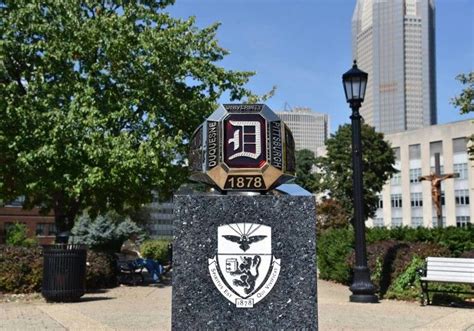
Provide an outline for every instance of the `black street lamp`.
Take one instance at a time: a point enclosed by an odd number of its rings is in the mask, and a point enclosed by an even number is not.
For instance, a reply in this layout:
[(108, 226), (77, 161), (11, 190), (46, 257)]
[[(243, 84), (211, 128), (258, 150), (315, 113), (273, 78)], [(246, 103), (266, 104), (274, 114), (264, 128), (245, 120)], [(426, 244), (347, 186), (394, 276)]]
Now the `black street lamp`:
[(376, 289), (370, 278), (370, 272), (367, 266), (366, 246), (365, 237), (365, 225), (363, 205), (362, 150), (361, 139), (361, 117), (359, 110), (364, 99), (367, 82), (368, 78), (368, 74), (358, 69), (355, 59), (353, 67), (342, 76), (346, 99), (352, 110), (352, 115), (350, 116), (352, 123), (352, 148), (353, 182), (354, 214), (355, 244), (355, 264), (353, 272), (353, 281), (350, 287), (351, 292), (353, 293), (350, 297), (350, 302), (371, 303), (375, 303), (379, 300), (375, 294)]

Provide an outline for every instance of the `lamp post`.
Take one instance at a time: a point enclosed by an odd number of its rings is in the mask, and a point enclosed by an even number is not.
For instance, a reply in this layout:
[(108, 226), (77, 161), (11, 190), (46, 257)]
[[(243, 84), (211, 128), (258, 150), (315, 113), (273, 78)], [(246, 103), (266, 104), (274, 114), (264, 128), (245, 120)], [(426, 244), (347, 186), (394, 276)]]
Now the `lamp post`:
[(366, 246), (365, 237), (365, 225), (363, 205), (362, 156), (361, 131), (361, 118), (359, 109), (364, 99), (368, 76), (368, 74), (358, 69), (355, 59), (353, 67), (342, 76), (346, 99), (352, 110), (351, 120), (352, 124), (352, 153), (353, 175), (354, 222), (355, 238), (355, 265), (353, 271), (353, 281), (350, 287), (351, 292), (353, 293), (350, 297), (350, 302), (371, 303), (375, 303), (379, 301), (375, 293), (375, 287), (370, 278), (370, 272), (367, 266)]

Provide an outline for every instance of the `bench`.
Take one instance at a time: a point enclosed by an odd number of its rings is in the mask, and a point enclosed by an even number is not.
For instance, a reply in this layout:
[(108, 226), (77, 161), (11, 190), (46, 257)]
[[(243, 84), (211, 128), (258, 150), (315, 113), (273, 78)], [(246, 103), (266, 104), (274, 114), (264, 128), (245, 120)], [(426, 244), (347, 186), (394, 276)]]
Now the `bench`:
[(120, 284), (133, 285), (143, 284), (145, 280), (143, 273), (145, 268), (144, 265), (137, 266), (132, 263), (132, 261), (126, 259), (125, 255), (116, 252), (117, 262), (116, 262), (118, 277), (118, 281)]
[(470, 258), (456, 258), (434, 257), (426, 257), (426, 267), (419, 270), (420, 276), (421, 290), (422, 288), (421, 301), (422, 305), (430, 304), (429, 292), (457, 293), (462, 294), (474, 294), (474, 292), (456, 291), (450, 291), (430, 289), (428, 285), (430, 282), (447, 283), (453, 283), (474, 285), (474, 259)]

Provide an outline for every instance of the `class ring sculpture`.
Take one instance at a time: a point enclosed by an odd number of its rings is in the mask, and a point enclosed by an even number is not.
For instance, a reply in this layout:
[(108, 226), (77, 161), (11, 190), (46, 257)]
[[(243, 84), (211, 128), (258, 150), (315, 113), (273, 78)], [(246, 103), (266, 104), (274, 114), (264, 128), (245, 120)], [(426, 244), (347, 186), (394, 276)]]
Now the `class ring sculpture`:
[(223, 104), (194, 132), (190, 143), (189, 164), (191, 172), (190, 178), (195, 181), (203, 182), (216, 188), (223, 193), (230, 191), (256, 191), (264, 193), (293, 178), (295, 171), (295, 144), (291, 131), (270, 108), (263, 104)]

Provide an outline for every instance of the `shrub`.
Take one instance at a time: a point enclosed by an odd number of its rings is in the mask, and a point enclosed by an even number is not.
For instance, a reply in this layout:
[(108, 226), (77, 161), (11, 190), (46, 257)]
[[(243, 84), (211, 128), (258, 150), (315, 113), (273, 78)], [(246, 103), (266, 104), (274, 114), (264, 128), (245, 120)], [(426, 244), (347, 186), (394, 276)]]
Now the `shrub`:
[(452, 252), (454, 256), (460, 256), (463, 252), (467, 251), (474, 250), (474, 227), (464, 228), (448, 227), (443, 229), (438, 228), (431, 230), (435, 233), (434, 240), (436, 242), (438, 242), (448, 248)]
[[(414, 273), (411, 269), (422, 266), (422, 263), (427, 256), (449, 256), (451, 255), (448, 249), (438, 244), (417, 242), (411, 243), (394, 240), (384, 240), (368, 245), (367, 250), (368, 267), (371, 271), (372, 280), (379, 289), (379, 293), (381, 297), (386, 296), (392, 298), (406, 299), (408, 298), (415, 299), (419, 292), (413, 291), (409, 293), (401, 290), (402, 288), (406, 290), (411, 289), (407, 284), (414, 280)], [(349, 259), (351, 267), (354, 265), (355, 257), (353, 253)], [(418, 284), (416, 284), (417, 290), (419, 290)]]
[(407, 300), (411, 300), (415, 299), (419, 296), (421, 292), (419, 280), (420, 276), (417, 271), (424, 266), (424, 259), (421, 258), (415, 255), (413, 256), (411, 261), (402, 273), (396, 277), (390, 286), (386, 294), (386, 298), (391, 299)]
[[(458, 228), (452, 227), (431, 229), (427, 228), (418, 228), (398, 227), (393, 229), (381, 228), (370, 228), (366, 230), (368, 266), (371, 271), (371, 276), (375, 285), (379, 287), (380, 295), (397, 299), (415, 299), (420, 292), (418, 279), (414, 272), (415, 267), (428, 256), (451, 256), (474, 257), (474, 228)], [(347, 284), (351, 282), (352, 267), (354, 263), (353, 242), (354, 235), (352, 229), (331, 229), (319, 234), (318, 241), (318, 265), (320, 273), (320, 278)], [(436, 285), (447, 289), (450, 285)]]
[(21, 223), (16, 222), (9, 226), (7, 230), (6, 237), (6, 245), (16, 246), (31, 247), (37, 245), (37, 241), (32, 238), (28, 238), (27, 234), (28, 230), (26, 225)]
[(37, 246), (33, 246), (28, 248), (24, 247), (6, 246), (0, 246), (0, 291), (11, 293), (26, 293), (39, 291), (41, 287), (42, 277), (42, 269), (43, 261), (41, 248)]
[[(0, 292), (11, 293), (28, 293), (41, 291), (43, 267), (43, 261), (42, 250), (39, 246), (29, 247), (30, 248), (0, 245)], [(116, 276), (116, 263), (114, 254), (95, 252), (89, 250), (87, 256), (86, 279), (86, 289), (91, 290), (95, 289), (112, 287), (117, 285)]]
[(352, 229), (329, 229), (323, 235), (318, 238), (317, 246), (318, 268), (320, 273), (319, 275), (321, 279), (332, 280), (342, 283), (348, 283), (350, 274), (350, 267), (347, 262), (347, 258), (353, 250), (354, 234)]
[(425, 242), (438, 243), (448, 248), (452, 255), (459, 256), (465, 251), (474, 250), (474, 227), (466, 228), (458, 228), (454, 227), (438, 228), (433, 229), (421, 227), (415, 228), (403, 227), (389, 228), (368, 228), (366, 234), (367, 242), (368, 244), (383, 240), (394, 240), (412, 242)]
[(70, 243), (87, 245), (92, 250), (108, 252), (119, 252), (122, 244), (125, 240), (129, 238), (132, 233), (141, 233), (143, 230), (127, 217), (116, 215), (118, 214), (110, 212), (104, 215), (98, 215), (95, 219), (91, 219), (89, 215), (85, 214), (79, 217), (78, 218), (71, 232)]
[(97, 252), (89, 250), (87, 256), (86, 281), (86, 289), (91, 290), (103, 288), (108, 288), (113, 287), (117, 285), (116, 259), (114, 255), (110, 253), (101, 252)]
[(141, 253), (143, 257), (152, 259), (158, 261), (164, 265), (169, 263), (169, 247), (170, 241), (164, 240), (148, 240), (143, 243), (140, 248)]
[(471, 286), (464, 284), (454, 284), (434, 283), (430, 283), (429, 286), (430, 290), (435, 290), (449, 292), (466, 292), (464, 293), (447, 293), (435, 292), (431, 293), (431, 300), (433, 304), (437, 305), (444, 304), (451, 305), (456, 302), (459, 303), (463, 303), (466, 298), (472, 298), (472, 294), (465, 294), (468, 292), (472, 292)]
[[(421, 291), (420, 276), (417, 269), (424, 267), (425, 260), (415, 255), (411, 262), (407, 267), (393, 282), (387, 292), (385, 297), (389, 299), (408, 300), (416, 300), (420, 295)], [(456, 302), (461, 302), (466, 298), (470, 295), (456, 293), (451, 294), (431, 292), (432, 303), (438, 304)], [(466, 292), (470, 291), (470, 286), (463, 284), (455, 284), (433, 283), (429, 283), (429, 289), (452, 292)]]
[(322, 233), (328, 229), (339, 228), (349, 228), (351, 216), (347, 214), (347, 212), (337, 200), (331, 198), (323, 199), (323, 200), (317, 203), (316, 208), (316, 225), (318, 233)]
[(381, 227), (376, 227), (372, 228), (366, 228), (366, 243), (369, 244), (379, 241), (392, 239), (391, 237), (391, 233), (389, 228)]
[(471, 251), (466, 251), (462, 253), (460, 257), (463, 258), (474, 258), (474, 250), (469, 250)]

